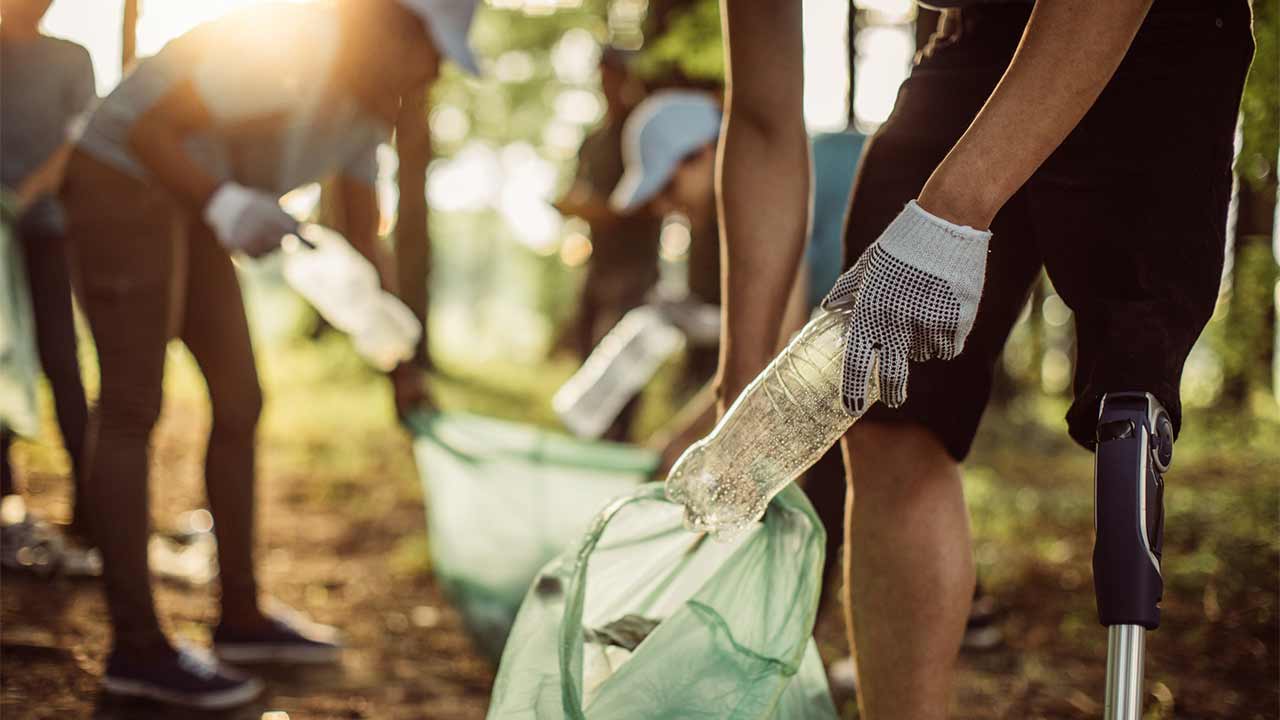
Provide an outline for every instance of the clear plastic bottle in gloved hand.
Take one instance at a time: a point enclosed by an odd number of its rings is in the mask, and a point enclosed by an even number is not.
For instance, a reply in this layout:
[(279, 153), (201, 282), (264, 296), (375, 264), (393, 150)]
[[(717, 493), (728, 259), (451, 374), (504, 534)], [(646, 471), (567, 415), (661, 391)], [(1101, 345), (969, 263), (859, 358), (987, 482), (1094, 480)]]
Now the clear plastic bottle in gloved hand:
[[(695, 531), (709, 531), (719, 538), (730, 539), (760, 519), (771, 499), (819, 459), (856, 420), (844, 410), (841, 398), (841, 375), (849, 310), (828, 310), (813, 318), (767, 368), (745, 389), (709, 435), (689, 448), (674, 465), (666, 482), (667, 497), (686, 506), (685, 524)], [(873, 382), (868, 394), (868, 406), (879, 394)]]

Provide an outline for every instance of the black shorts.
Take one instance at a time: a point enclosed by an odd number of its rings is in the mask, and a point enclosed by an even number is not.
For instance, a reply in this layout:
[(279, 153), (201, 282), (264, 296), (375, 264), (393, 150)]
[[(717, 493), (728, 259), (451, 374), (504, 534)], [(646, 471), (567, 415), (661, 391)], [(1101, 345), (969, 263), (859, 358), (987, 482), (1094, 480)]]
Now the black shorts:
[[(867, 417), (920, 422), (933, 431), (958, 461), (967, 456), (990, 393), (993, 368), (1042, 268), (1074, 315), (1077, 337), (1073, 404), (1066, 417), (1070, 436), (1090, 448), (1102, 395), (1110, 391), (1144, 390), (1156, 395), (1180, 427), (1179, 384), (1184, 361), (1214, 309), (1223, 266), (1227, 210), (1232, 187), (1233, 140), (1242, 87), (1254, 49), (1247, 0), (1157, 0), (1115, 75), (1078, 126), (994, 218), (984, 296), (963, 353), (954, 360), (912, 363), (907, 402), (897, 410), (876, 404)], [(892, 114), (867, 145), (854, 186), (846, 231), (845, 264), (849, 267), (914, 196), (970, 123), (1006, 69), (1029, 17), (1030, 4), (983, 5), (951, 12), (901, 88)]]

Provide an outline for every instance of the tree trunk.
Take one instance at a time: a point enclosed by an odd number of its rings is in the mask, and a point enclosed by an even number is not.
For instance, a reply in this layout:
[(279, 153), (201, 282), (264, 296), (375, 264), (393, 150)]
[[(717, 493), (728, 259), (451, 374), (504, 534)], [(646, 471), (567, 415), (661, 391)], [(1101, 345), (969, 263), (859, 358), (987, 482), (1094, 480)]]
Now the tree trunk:
[(856, 129), (855, 92), (856, 84), (857, 48), (856, 43), (859, 26), (859, 10), (855, 4), (850, 2), (848, 8), (847, 31), (847, 58), (849, 83), (848, 92), (848, 107), (847, 128)]
[(396, 146), (399, 162), (397, 179), (399, 191), (395, 236), (395, 254), (400, 296), (422, 323), (424, 329), (422, 342), (414, 359), (415, 364), (424, 369), (431, 367), (428, 338), (429, 282), (431, 270), (431, 248), (428, 227), (428, 209), (426, 197), (426, 174), (431, 155), (431, 143), (428, 121), (429, 106), (424, 89), (403, 97), (401, 111), (396, 124)]
[[(1280, 91), (1276, 39), (1280, 30), (1280, 13), (1274, 2), (1254, 3), (1254, 24), (1258, 43), (1241, 105), (1240, 135), (1243, 141), (1236, 159), (1237, 199), (1232, 236), (1229, 296), (1222, 331), (1223, 381), (1221, 403), (1230, 410), (1247, 410), (1252, 394), (1278, 381), (1275, 372), (1276, 339), (1277, 269), (1274, 240), (1276, 230), (1277, 170), (1280, 154), (1280, 125), (1275, 98)], [(1272, 386), (1273, 396), (1279, 388)]]
[(128, 72), (136, 57), (136, 46), (137, 26), (139, 10), (139, 0), (124, 0), (124, 5), (122, 29), (121, 62), (122, 74)]
[(1245, 409), (1252, 391), (1267, 387), (1274, 360), (1273, 328), (1276, 324), (1274, 295), (1278, 276), (1273, 247), (1273, 227), (1276, 205), (1276, 183), (1274, 169), (1266, 178), (1254, 183), (1240, 182), (1232, 251), (1231, 292), (1224, 321), (1226, 343), (1223, 349), (1223, 380), (1221, 403), (1229, 409)]

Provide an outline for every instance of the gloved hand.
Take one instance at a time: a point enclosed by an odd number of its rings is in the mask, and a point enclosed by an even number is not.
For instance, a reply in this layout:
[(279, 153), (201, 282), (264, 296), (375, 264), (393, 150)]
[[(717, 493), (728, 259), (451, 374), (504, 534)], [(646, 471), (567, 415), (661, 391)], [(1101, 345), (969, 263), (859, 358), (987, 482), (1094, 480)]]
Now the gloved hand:
[(296, 232), (299, 223), (280, 207), (276, 198), (265, 192), (249, 188), (233, 182), (226, 182), (219, 187), (209, 201), (203, 212), (204, 220), (213, 230), (220, 243), (230, 252), (242, 252), (251, 257), (258, 257), (275, 249), (285, 235)]
[(868, 395), (872, 387), (878, 388), (880, 401), (897, 408), (907, 399), (908, 361), (955, 358), (962, 350), (974, 322), (983, 287), (990, 233), (954, 224), (934, 216), (912, 201), (839, 280), (824, 300), (823, 307), (829, 310), (852, 310), (846, 328), (846, 343), (842, 376), (842, 401), (846, 412), (857, 418), (869, 408)]

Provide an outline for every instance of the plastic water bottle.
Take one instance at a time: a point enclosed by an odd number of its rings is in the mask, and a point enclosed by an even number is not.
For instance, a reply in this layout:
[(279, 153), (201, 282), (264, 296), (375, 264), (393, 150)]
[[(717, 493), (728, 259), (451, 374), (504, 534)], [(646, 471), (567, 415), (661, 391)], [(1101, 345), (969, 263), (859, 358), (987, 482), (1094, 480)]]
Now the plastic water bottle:
[[(686, 506), (685, 524), (695, 531), (709, 531), (721, 539), (730, 539), (761, 518), (771, 498), (817, 461), (855, 422), (843, 409), (840, 390), (847, 311), (824, 311), (811, 321), (750, 385), (744, 390), (710, 434), (686, 450), (673, 467), (666, 482), (667, 497)], [(872, 403), (878, 396), (878, 388), (871, 388), (867, 400)]]
[(287, 283), (313, 306), (324, 319), (339, 330), (351, 336), (356, 351), (378, 369), (388, 371), (412, 357), (422, 336), (422, 325), (408, 307), (396, 297), (382, 289), (377, 269), (339, 233), (323, 226), (303, 223), (299, 227), (297, 236), (287, 236), (281, 246), (284, 253), (283, 275)]
[(706, 303), (688, 294), (677, 299), (672, 299), (655, 293), (650, 303), (658, 309), (666, 320), (680, 329), (689, 344), (696, 347), (713, 347), (718, 345), (720, 340), (721, 318), (720, 306)]
[(625, 406), (650, 380), (664, 361), (681, 348), (684, 341), (683, 334), (665, 319), (661, 311), (647, 304), (629, 311), (592, 351), (582, 366), (557, 392), (552, 401), (554, 409), (569, 430), (579, 437), (596, 438), (603, 434)]

